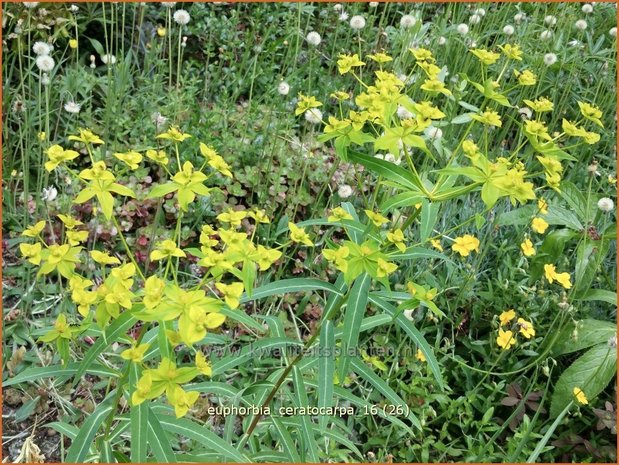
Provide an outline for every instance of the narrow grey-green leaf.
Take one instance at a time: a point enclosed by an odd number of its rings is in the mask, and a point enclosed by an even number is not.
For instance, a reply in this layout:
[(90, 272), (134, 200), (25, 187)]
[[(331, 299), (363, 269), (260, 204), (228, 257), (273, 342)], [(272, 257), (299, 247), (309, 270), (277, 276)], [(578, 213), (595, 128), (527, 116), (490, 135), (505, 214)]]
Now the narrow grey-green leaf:
[[(146, 462), (147, 456), (148, 428), (148, 415), (149, 411), (147, 402), (143, 402), (136, 406), (131, 406), (130, 412), (131, 432), (131, 459), (132, 463), (142, 463)], [(130, 381), (131, 389), (135, 389), (140, 375), (138, 365), (131, 362), (130, 375)]]
[[(333, 382), (335, 370), (335, 338), (333, 324), (331, 320), (327, 320), (322, 323), (322, 327), (319, 341), (318, 364), (318, 408), (330, 408), (333, 404)], [(325, 414), (319, 417), (319, 425), (321, 430), (325, 430), (329, 418)]]
[(360, 326), (367, 308), (368, 299), (371, 280), (367, 273), (364, 273), (356, 279), (350, 291), (344, 317), (344, 331), (342, 341), (342, 352), (339, 361), (339, 379), (343, 381), (348, 373), (351, 357), (349, 352), (357, 349), (360, 331)]
[[(304, 457), (305, 461), (309, 458), (308, 462), (315, 463), (320, 462), (317, 453), (318, 448), (313, 431), (310, 416), (300, 415), (301, 431), (305, 444), (305, 448), (308, 455)], [(299, 406), (302, 407), (309, 407), (309, 401), (301, 372), (297, 366), (293, 366), (292, 375), (294, 390), (294, 395)]]
[(68, 450), (65, 462), (70, 463), (84, 463), (89, 450), (94, 440), (96, 434), (101, 425), (111, 411), (112, 407), (109, 401), (105, 401), (97, 406), (93, 413), (89, 416), (81, 427), (78, 434)]
[(156, 415), (149, 407), (148, 418), (148, 442), (157, 462), (160, 463), (176, 463), (177, 461), (174, 453), (170, 445), (170, 442)]

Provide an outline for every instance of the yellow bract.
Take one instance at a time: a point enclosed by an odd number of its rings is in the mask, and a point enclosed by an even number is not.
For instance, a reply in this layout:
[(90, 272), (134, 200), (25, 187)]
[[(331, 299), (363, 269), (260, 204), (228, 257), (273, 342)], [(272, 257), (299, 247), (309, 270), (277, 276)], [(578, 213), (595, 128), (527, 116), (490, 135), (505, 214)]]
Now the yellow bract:
[(366, 209), (364, 211), (368, 217), (375, 226), (380, 227), (384, 224), (388, 223), (389, 221), (387, 218), (380, 214)]
[(135, 346), (129, 349), (127, 349), (120, 354), (123, 359), (131, 361), (135, 363), (140, 363), (143, 359), (146, 352), (150, 346), (150, 344), (146, 343), (144, 344), (140, 344), (139, 346)]
[(135, 151), (129, 151), (124, 153), (114, 153), (113, 156), (121, 161), (125, 164), (131, 169), (134, 170), (138, 168), (143, 158), (141, 154)]
[(341, 54), (337, 62), (338, 69), (341, 74), (345, 74), (349, 72), (353, 67), (358, 67), (366, 65), (363, 61), (361, 61), (358, 54), (351, 55), (347, 55)]
[(293, 223), (289, 221), (288, 225), (290, 232), (290, 238), (293, 242), (297, 243), (301, 243), (307, 246), (314, 246), (314, 245), (309, 236), (302, 227), (301, 229)]
[(243, 283), (234, 283), (227, 285), (221, 282), (214, 285), (223, 295), (224, 299), (226, 303), (231, 309), (235, 309), (239, 307), (240, 303), (240, 298), (243, 293), (244, 289)]
[(500, 58), (500, 54), (483, 49), (474, 49), (470, 50), (472, 54), (476, 56), (480, 61), (483, 64), (487, 66), (493, 64)]
[(177, 246), (175, 242), (171, 240), (165, 240), (160, 242), (156, 244), (156, 249), (152, 251), (149, 258), (153, 261), (161, 260), (165, 258), (176, 257), (186, 257), (186, 254), (179, 248)]
[(59, 145), (52, 145), (47, 151), (47, 155), (49, 160), (44, 165), (46, 170), (50, 172), (52, 171), (62, 163), (72, 160), (78, 157), (79, 153), (75, 151), (71, 150), (65, 150)]

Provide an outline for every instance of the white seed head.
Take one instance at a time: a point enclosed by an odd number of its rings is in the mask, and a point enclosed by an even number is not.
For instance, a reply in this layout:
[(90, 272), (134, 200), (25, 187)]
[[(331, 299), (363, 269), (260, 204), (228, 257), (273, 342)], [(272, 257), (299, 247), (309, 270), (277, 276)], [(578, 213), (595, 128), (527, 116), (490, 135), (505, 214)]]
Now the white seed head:
[(402, 28), (406, 29), (412, 27), (416, 24), (417, 21), (415, 17), (411, 15), (403, 15), (401, 19), (400, 24)]
[(175, 6), (177, 2), (161, 2), (161, 5), (167, 8), (171, 8)]
[(513, 26), (510, 25), (506, 25), (503, 29), (503, 33), (506, 35), (510, 36), (514, 34), (515, 30)]
[(53, 186), (49, 186), (51, 187), (43, 188), (42, 190), (41, 199), (46, 202), (50, 202), (56, 199), (58, 194), (58, 193), (57, 189)]
[(592, 13), (593, 12), (593, 8), (592, 4), (584, 4), (581, 9), (583, 13), (588, 14)]
[(481, 20), (481, 16), (474, 14), (469, 19), (469, 23), (473, 25), (479, 24), (479, 23)]
[(306, 121), (312, 124), (319, 124), (322, 120), (322, 116), (323, 118), (322, 112), (316, 108), (311, 108), (305, 112), (305, 117)]
[(338, 18), (340, 20), (338, 21), (344, 22), (348, 20), (349, 16), (347, 12), (342, 11)]
[(469, 30), (468, 24), (462, 23), (458, 25), (456, 29), (459, 34), (464, 35), (468, 34)]
[(190, 16), (188, 12), (184, 9), (180, 9), (176, 11), (175, 10), (173, 17), (174, 21), (178, 24), (182, 26), (187, 25), (190, 21)]
[(342, 5), (338, 3), (333, 6), (333, 8), (335, 11), (339, 11), (342, 10)]
[(284, 81), (283, 81), (279, 83), (278, 88), (278, 93), (283, 96), (289, 95), (288, 94), (290, 90), (290, 87), (288, 83)]
[(317, 46), (321, 43), (321, 37), (319, 33), (315, 31), (312, 31), (307, 34), (306, 39), (306, 40), (310, 45)]
[(54, 59), (52, 58), (48, 55), (41, 55), (36, 58), (36, 66), (43, 72), (50, 72), (54, 69), (55, 63)]
[(39, 5), (40, 2), (23, 2), (24, 7), (30, 9), (32, 9)]
[(543, 60), (545, 65), (547, 66), (551, 66), (557, 62), (557, 55), (553, 53), (547, 53), (546, 55), (545, 53)]
[(49, 75), (47, 73), (43, 73), (41, 79), (41, 84), (45, 86), (49, 85), (51, 82)]
[(339, 186), (338, 191), (338, 195), (343, 199), (348, 198), (353, 194), (353, 190), (351, 186), (346, 184), (343, 184)]
[(544, 19), (544, 23), (549, 26), (553, 26), (557, 23), (557, 19), (555, 16), (551, 15), (547, 15)]
[(597, 205), (600, 210), (604, 212), (609, 212), (613, 211), (614, 207), (614, 203), (612, 199), (604, 197), (599, 200)]
[(525, 19), (526, 15), (525, 13), (517, 13), (514, 17), (514, 21), (517, 23), (519, 23)]
[(48, 43), (42, 41), (38, 41), (33, 44), (32, 50), (37, 56), (48, 55), (51, 53), (52, 49)]
[(408, 110), (404, 107), (400, 105), (397, 109), (397, 116), (401, 119), (409, 119), (413, 117), (413, 113)]
[(574, 25), (578, 30), (583, 31), (587, 29), (587, 22), (583, 19), (579, 19), (581, 20), (576, 21)]
[(483, 8), (477, 8), (474, 12), (474, 14), (479, 16), (482, 17), (486, 15), (486, 10)]
[(440, 128), (434, 127), (431, 126), (424, 130), (424, 134), (430, 139), (433, 140), (437, 140), (441, 138), (442, 138), (443, 134), (442, 130)]
[(369, 5), (371, 8), (375, 8), (379, 6), (379, 2), (369, 2)]
[(612, 37), (616, 38), (617, 36), (617, 27), (614, 27), (609, 30), (609, 35)]
[(360, 30), (364, 28), (366, 24), (366, 21), (363, 16), (359, 15), (354, 15), (350, 20), (350, 26), (355, 30)]
[(73, 101), (68, 101), (64, 106), (65, 111), (69, 113), (75, 114), (79, 113), (81, 109), (81, 105)]
[(105, 64), (114, 65), (116, 62), (117, 61), (115, 56), (111, 54), (105, 54), (100, 57), (102, 62)]
[(543, 40), (549, 40), (552, 38), (553, 34), (554, 33), (550, 30), (544, 30), (540, 35), (540, 39)]

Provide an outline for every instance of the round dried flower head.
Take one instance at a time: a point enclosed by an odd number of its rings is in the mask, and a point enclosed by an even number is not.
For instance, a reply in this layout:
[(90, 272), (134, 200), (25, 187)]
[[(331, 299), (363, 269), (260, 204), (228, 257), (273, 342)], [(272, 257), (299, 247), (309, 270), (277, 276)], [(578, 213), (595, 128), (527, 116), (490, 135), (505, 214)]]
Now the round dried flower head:
[(70, 7), (70, 11), (73, 13), (77, 13), (79, 11), (79, 7), (77, 5), (73, 4)]
[(102, 62), (105, 64), (114, 65), (116, 62), (116, 58), (114, 55), (110, 54), (105, 54), (100, 57)]
[(585, 20), (581, 19), (582, 20), (577, 20), (574, 25), (578, 30), (583, 31), (587, 29), (587, 23)]
[(441, 36), (440, 38), (439, 36), (438, 42), (437, 40), (438, 45), (445, 45), (447, 43), (447, 39), (443, 36)]
[(53, 186), (50, 186), (50, 187), (42, 189), (41, 200), (42, 200), (46, 202), (50, 202), (56, 199), (58, 193), (57, 189)]
[(162, 115), (158, 112), (154, 112), (151, 116), (151, 119), (156, 126), (159, 127), (165, 125), (168, 120), (168, 118)]
[(307, 34), (306, 39), (306, 40), (310, 45), (317, 46), (321, 43), (321, 37), (319, 33), (315, 31), (312, 31)]
[(544, 30), (540, 35), (540, 39), (543, 40), (549, 40), (551, 39), (553, 35), (552, 31), (548, 30)]
[(411, 27), (415, 25), (417, 21), (415, 17), (411, 15), (404, 15), (401, 19), (400, 23), (401, 27), (406, 29)]
[(49, 85), (51, 81), (49, 76), (47, 73), (43, 73), (41, 79), (41, 84), (45, 86)]
[(612, 199), (604, 197), (599, 200), (597, 205), (600, 210), (604, 212), (611, 212), (614, 208), (614, 203)]
[(610, 338), (609, 339), (607, 343), (610, 348), (615, 349), (617, 346), (617, 336), (616, 334)]
[(503, 33), (509, 36), (513, 35), (515, 31), (514, 27), (510, 25), (506, 25), (503, 29)]
[(441, 129), (436, 127), (429, 127), (423, 131), (425, 132), (424, 133), (428, 138), (432, 140), (436, 140), (442, 138), (443, 134)]
[(342, 5), (338, 3), (334, 5), (333, 8), (335, 11), (339, 11), (342, 10)]
[(305, 112), (305, 120), (312, 124), (317, 124), (321, 123), (322, 119), (323, 116), (321, 111), (316, 108), (311, 108)]
[(24, 7), (30, 9), (32, 9), (39, 5), (40, 2), (23, 2)]
[(473, 25), (479, 24), (479, 23), (481, 20), (481, 16), (474, 14), (469, 19), (469, 23)]
[(360, 30), (364, 28), (366, 24), (366, 21), (363, 16), (359, 15), (354, 15), (350, 20), (350, 26), (355, 30)]
[(290, 87), (288, 83), (284, 81), (283, 81), (279, 83), (278, 88), (278, 93), (283, 96), (289, 95), (288, 94), (290, 90)]
[(543, 60), (545, 65), (547, 66), (551, 66), (557, 62), (557, 55), (553, 53), (547, 53), (546, 55), (545, 53)]
[(167, 8), (171, 8), (175, 6), (177, 2), (161, 2), (161, 5)]
[(528, 120), (532, 118), (532, 110), (527, 107), (520, 107), (518, 111), (521, 117)]
[(475, 14), (482, 17), (486, 15), (486, 10), (483, 8), (478, 8), (474, 11), (474, 15)]
[(525, 13), (517, 13), (514, 17), (514, 21), (517, 23), (519, 23), (525, 19), (526, 15)]
[(582, 7), (582, 12), (586, 14), (589, 14), (593, 12), (593, 8), (592, 4), (584, 4)]
[(414, 315), (413, 316), (414, 310), (412, 309), (405, 309), (403, 313), (406, 319), (410, 320), (408, 321), (413, 321), (415, 320)]
[(464, 35), (468, 34), (469, 30), (469, 26), (464, 23), (462, 23), (458, 25), (456, 29), (459, 34)]
[(373, 8), (374, 8), (378, 7), (379, 3), (380, 2), (369, 2), (369, 6)]
[(343, 12), (339, 15), (338, 19), (343, 22), (347, 21), (349, 17), (348, 13), (344, 12)]
[(64, 106), (65, 111), (69, 113), (75, 114), (79, 113), (81, 109), (81, 105), (73, 101), (68, 101)]
[(45, 72), (50, 72), (54, 69), (55, 63), (54, 59), (52, 58), (48, 55), (41, 55), (36, 58), (36, 65), (40, 71)]
[(190, 21), (190, 16), (188, 12), (184, 9), (180, 9), (176, 11), (175, 10), (173, 17), (174, 21), (178, 24), (182, 26), (187, 25)]
[(557, 23), (557, 19), (555, 16), (551, 15), (547, 15), (544, 19), (544, 23), (549, 26), (553, 26)]
[(338, 195), (343, 199), (348, 198), (353, 194), (353, 190), (351, 186), (346, 184), (343, 184), (339, 186), (338, 191)]
[(397, 109), (397, 116), (401, 119), (409, 119), (413, 117), (413, 113), (408, 110), (404, 107), (400, 105)]
[(609, 35), (612, 37), (616, 38), (617, 36), (617, 27), (614, 27), (609, 30)]
[(36, 41), (33, 45), (32, 49), (33, 51), (37, 56), (48, 55), (51, 53), (52, 49), (48, 43), (41, 41)]

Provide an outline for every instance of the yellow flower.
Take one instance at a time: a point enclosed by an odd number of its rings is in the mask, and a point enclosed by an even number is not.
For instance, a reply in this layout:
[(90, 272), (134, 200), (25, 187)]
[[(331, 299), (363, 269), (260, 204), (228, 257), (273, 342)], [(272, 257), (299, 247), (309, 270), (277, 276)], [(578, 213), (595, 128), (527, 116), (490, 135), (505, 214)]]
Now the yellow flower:
[(262, 223), (266, 224), (270, 223), (270, 220), (264, 209), (255, 209), (253, 210), (249, 211), (248, 210), (247, 215), (252, 218), (258, 223)]
[(197, 350), (195, 363), (198, 371), (204, 375), (211, 377), (212, 375), (212, 366), (207, 360), (203, 353)]
[(516, 344), (516, 340), (511, 330), (505, 331), (499, 328), (499, 335), (496, 339), (497, 345), (503, 349), (507, 350), (511, 347)]
[(416, 359), (422, 362), (426, 362), (427, 360), (425, 356), (421, 350), (419, 348), (416, 353)]
[(243, 283), (234, 283), (227, 285), (223, 283), (216, 283), (215, 286), (223, 295), (224, 299), (226, 303), (231, 309), (235, 309), (239, 307), (240, 303), (240, 298), (243, 293), (244, 289)]
[(480, 114), (470, 114), (471, 118), (480, 122), (486, 125), (501, 127), (502, 123), (500, 116), (497, 112), (493, 111), (485, 111)]
[(454, 242), (452, 246), (452, 250), (456, 252), (460, 253), (461, 256), (465, 257), (469, 255), (471, 251), (475, 251), (479, 253), (479, 247), (480, 243), (478, 239), (473, 236), (467, 234), (461, 237), (457, 237)]
[(548, 213), (548, 206), (547, 202), (543, 199), (538, 199), (538, 208), (540, 213), (545, 215), (546, 214)]
[(536, 232), (540, 234), (544, 234), (549, 225), (544, 219), (537, 217), (536, 217), (532, 220), (531, 227), (531, 228)]
[(480, 61), (483, 65), (492, 65), (500, 58), (500, 54), (486, 50), (482, 49), (474, 49), (470, 50)]
[(343, 246), (336, 250), (326, 249), (322, 251), (324, 258), (329, 261), (334, 263), (338, 270), (346, 273), (348, 268), (348, 263), (346, 259), (350, 254), (350, 250), (347, 246)]
[(578, 104), (582, 115), (587, 119), (593, 122), (599, 126), (604, 127), (600, 119), (602, 116), (602, 112), (597, 106), (582, 102), (579, 101)]
[(189, 410), (197, 400), (199, 396), (199, 392), (195, 391), (190, 392), (186, 392), (180, 387), (176, 385), (173, 396), (168, 395), (168, 399), (175, 409), (175, 413), (177, 418), (183, 417)]
[(45, 141), (46, 137), (46, 133), (44, 132), (39, 132), (38, 135), (38, 139), (41, 141)]
[(553, 103), (549, 99), (541, 97), (533, 101), (526, 99), (522, 101), (534, 111), (538, 113), (547, 112), (552, 111), (554, 107)]
[(574, 387), (573, 390), (573, 394), (576, 398), (577, 402), (583, 405), (584, 405), (588, 404), (588, 400), (584, 392), (578, 387)]
[(398, 267), (397, 264), (389, 262), (381, 258), (377, 258), (377, 272), (376, 274), (377, 278), (382, 278), (387, 276), (397, 270)]
[(366, 209), (365, 212), (368, 217), (372, 222), (375, 226), (380, 227), (384, 224), (388, 223), (390, 221), (389, 220), (380, 214)]
[(352, 220), (353, 216), (344, 209), (341, 207), (337, 207), (332, 210), (330, 215), (327, 218), (329, 222), (338, 222), (344, 220)]
[(256, 254), (257, 259), (255, 260), (259, 267), (260, 271), (264, 271), (271, 267), (282, 256), (282, 252), (278, 250), (274, 249), (270, 249), (258, 244)]
[(566, 272), (561, 273), (557, 273), (555, 265), (549, 264), (544, 265), (545, 276), (551, 285), (555, 280), (565, 288), (570, 289), (572, 285), (570, 278), (570, 274)]
[(102, 140), (95, 134), (91, 131), (87, 129), (81, 129), (80, 127), (78, 136), (73, 135), (69, 136), (68, 139), (74, 141), (82, 142), (87, 145), (90, 144), (104, 144), (103, 140)]
[(182, 133), (177, 127), (171, 127), (169, 130), (163, 133), (156, 136), (156, 139), (163, 139), (170, 140), (176, 142), (182, 142), (187, 139), (192, 137), (191, 135), (186, 133)]
[(72, 49), (76, 49), (78, 45), (78, 41), (75, 39), (70, 39), (69, 42), (69, 47)]
[(504, 55), (510, 59), (512, 59), (520, 61), (522, 60), (522, 52), (518, 44), (510, 45), (512, 44), (507, 44), (504, 46), (499, 46), (499, 48), (503, 51)]
[(140, 346), (135, 346), (122, 352), (120, 355), (124, 360), (129, 360), (135, 363), (140, 363), (143, 359), (146, 352), (150, 346), (150, 344), (147, 343), (143, 344), (138, 345)]
[(169, 160), (164, 150), (156, 150), (150, 149), (146, 151), (146, 156), (150, 159), (157, 163), (164, 165), (168, 164)]
[(75, 151), (71, 150), (65, 150), (59, 145), (53, 145), (46, 152), (49, 159), (44, 165), (46, 170), (50, 172), (57, 168), (61, 163), (72, 160), (78, 157), (79, 153)]
[(131, 169), (134, 170), (138, 168), (140, 163), (143, 158), (141, 154), (135, 151), (131, 151), (124, 153), (114, 153), (113, 156), (121, 161), (125, 164)]
[(220, 222), (229, 224), (234, 227), (238, 227), (241, 225), (241, 221), (247, 217), (247, 211), (235, 211), (229, 208), (227, 211), (218, 215), (217, 218)]
[(160, 37), (165, 37), (167, 30), (166, 32), (166, 28), (160, 26), (158, 27), (157, 28), (157, 35)]
[(519, 327), (519, 331), (525, 338), (529, 339), (535, 336), (535, 330), (532, 323), (527, 321), (522, 318), (518, 318), (517, 322)]
[(307, 234), (303, 228), (300, 228), (293, 223), (289, 221), (288, 225), (290, 232), (290, 238), (293, 242), (298, 243), (302, 243), (309, 247), (315, 246), (310, 239), (309, 235)]
[(39, 265), (41, 261), (41, 253), (42, 247), (41, 243), (32, 244), (22, 243), (20, 246), (20, 251), (23, 257), (29, 262), (35, 265)]
[(298, 95), (298, 101), (297, 106), (295, 110), (295, 115), (299, 115), (312, 108), (316, 108), (322, 106), (322, 103), (317, 100), (314, 96), (306, 96), (300, 92)]
[(435, 239), (433, 239), (429, 241), (433, 247), (442, 252), (443, 250), (443, 248), (439, 240)]
[(101, 252), (97, 250), (90, 251), (90, 255), (93, 259), (97, 263), (105, 265), (109, 265), (120, 264), (120, 260), (116, 257), (111, 256), (105, 252)]
[(414, 56), (417, 62), (418, 61), (423, 61), (434, 62), (435, 60), (431, 51), (423, 48), (409, 48), (409, 50)]
[(530, 239), (525, 239), (520, 245), (521, 248), (524, 255), (528, 257), (536, 255), (536, 251)]
[(380, 52), (379, 52), (375, 54), (370, 54), (366, 57), (378, 63), (384, 63), (392, 61), (393, 59), (392, 57), (384, 53)]
[(341, 54), (337, 62), (338, 69), (341, 74), (345, 74), (349, 72), (353, 67), (358, 67), (366, 65), (361, 61), (358, 54), (351, 55), (347, 55)]
[(516, 76), (520, 85), (525, 86), (531, 86), (536, 84), (537, 80), (536, 75), (529, 70), (524, 70), (526, 71), (520, 72), (514, 69), (514, 73)]
[(174, 241), (168, 239), (160, 242), (156, 244), (156, 249), (151, 252), (150, 256), (150, 260), (155, 261), (161, 260), (165, 258), (172, 257), (186, 257), (186, 254), (178, 247)]
[(83, 247), (72, 247), (68, 244), (61, 245), (55, 244), (48, 247), (46, 250), (42, 251), (42, 257), (46, 262), (40, 266), (39, 274), (48, 274), (57, 269), (63, 277), (69, 279), (73, 274), (76, 264), (81, 261), (78, 256)]
[(39, 221), (34, 225), (27, 228), (22, 232), (21, 236), (35, 238), (42, 232), (45, 227), (45, 221)]
[(149, 373), (145, 373), (138, 381), (136, 385), (136, 389), (133, 393), (131, 399), (133, 407), (139, 405), (149, 398), (151, 393), (153, 383), (151, 375)]
[(404, 235), (401, 229), (396, 229), (393, 231), (387, 233), (387, 240), (392, 243), (402, 252), (406, 251), (406, 246), (404, 242)]
[(512, 309), (511, 309), (501, 313), (499, 317), (501, 327), (502, 326), (504, 326), (510, 323), (516, 316), (516, 312)]

